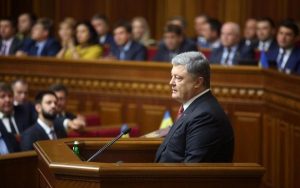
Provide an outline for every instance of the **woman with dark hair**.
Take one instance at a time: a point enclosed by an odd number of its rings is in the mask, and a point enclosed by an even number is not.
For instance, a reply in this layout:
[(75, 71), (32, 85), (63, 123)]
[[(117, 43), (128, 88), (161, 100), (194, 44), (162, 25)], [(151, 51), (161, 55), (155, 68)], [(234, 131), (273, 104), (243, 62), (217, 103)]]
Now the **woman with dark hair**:
[(81, 22), (77, 24), (75, 33), (76, 39), (76, 47), (74, 43), (70, 43), (66, 46), (58, 53), (57, 57), (67, 59), (98, 59), (102, 54), (102, 49), (98, 44), (98, 42), (97, 33), (89, 22)]

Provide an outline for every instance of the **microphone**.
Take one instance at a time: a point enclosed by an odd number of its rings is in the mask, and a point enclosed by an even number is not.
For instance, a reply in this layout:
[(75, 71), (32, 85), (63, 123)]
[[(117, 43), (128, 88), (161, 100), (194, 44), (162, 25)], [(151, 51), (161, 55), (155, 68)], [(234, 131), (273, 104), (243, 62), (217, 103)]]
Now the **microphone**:
[(118, 140), (124, 135), (128, 134), (131, 130), (132, 129), (127, 126), (127, 125), (123, 125), (121, 128), (121, 131), (119, 135), (105, 145), (101, 148), (92, 156), (86, 161), (89, 162), (96, 158), (98, 156), (104, 151)]

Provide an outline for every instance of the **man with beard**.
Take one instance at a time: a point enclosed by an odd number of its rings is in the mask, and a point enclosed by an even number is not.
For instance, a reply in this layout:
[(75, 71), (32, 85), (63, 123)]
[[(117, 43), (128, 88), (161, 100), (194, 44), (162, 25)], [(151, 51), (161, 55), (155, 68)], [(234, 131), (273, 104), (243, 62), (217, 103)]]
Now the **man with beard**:
[(55, 119), (57, 115), (57, 98), (55, 94), (51, 91), (43, 91), (39, 93), (38, 93), (35, 99), (35, 103), (36, 103), (35, 107), (38, 114), (38, 119), (35, 125), (25, 131), (21, 136), (21, 150), (25, 151), (28, 150), (32, 150), (33, 148), (33, 143), (39, 140), (55, 140), (59, 138), (63, 138), (67, 136), (65, 131), (63, 127), (54, 122)]

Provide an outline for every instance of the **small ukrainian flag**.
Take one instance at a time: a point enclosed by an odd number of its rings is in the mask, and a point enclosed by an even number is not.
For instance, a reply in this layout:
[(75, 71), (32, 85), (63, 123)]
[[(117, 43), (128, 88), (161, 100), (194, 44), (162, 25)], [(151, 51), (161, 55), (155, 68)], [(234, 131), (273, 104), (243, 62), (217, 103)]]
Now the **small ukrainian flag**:
[(173, 121), (172, 119), (169, 111), (166, 111), (164, 114), (164, 116), (161, 123), (160, 128), (161, 129), (163, 129), (173, 125)]

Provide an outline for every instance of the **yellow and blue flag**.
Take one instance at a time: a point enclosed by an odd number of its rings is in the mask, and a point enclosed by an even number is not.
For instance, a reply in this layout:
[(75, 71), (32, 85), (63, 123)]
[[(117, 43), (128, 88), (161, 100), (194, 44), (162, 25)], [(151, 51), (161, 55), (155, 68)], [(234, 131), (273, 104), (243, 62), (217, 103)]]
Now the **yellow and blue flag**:
[(263, 50), (261, 51), (260, 60), (260, 67), (265, 69), (269, 68), (269, 65), (267, 56), (265, 51)]
[(173, 125), (173, 121), (172, 119), (169, 111), (166, 111), (164, 114), (164, 116), (161, 122), (160, 129), (163, 129)]

